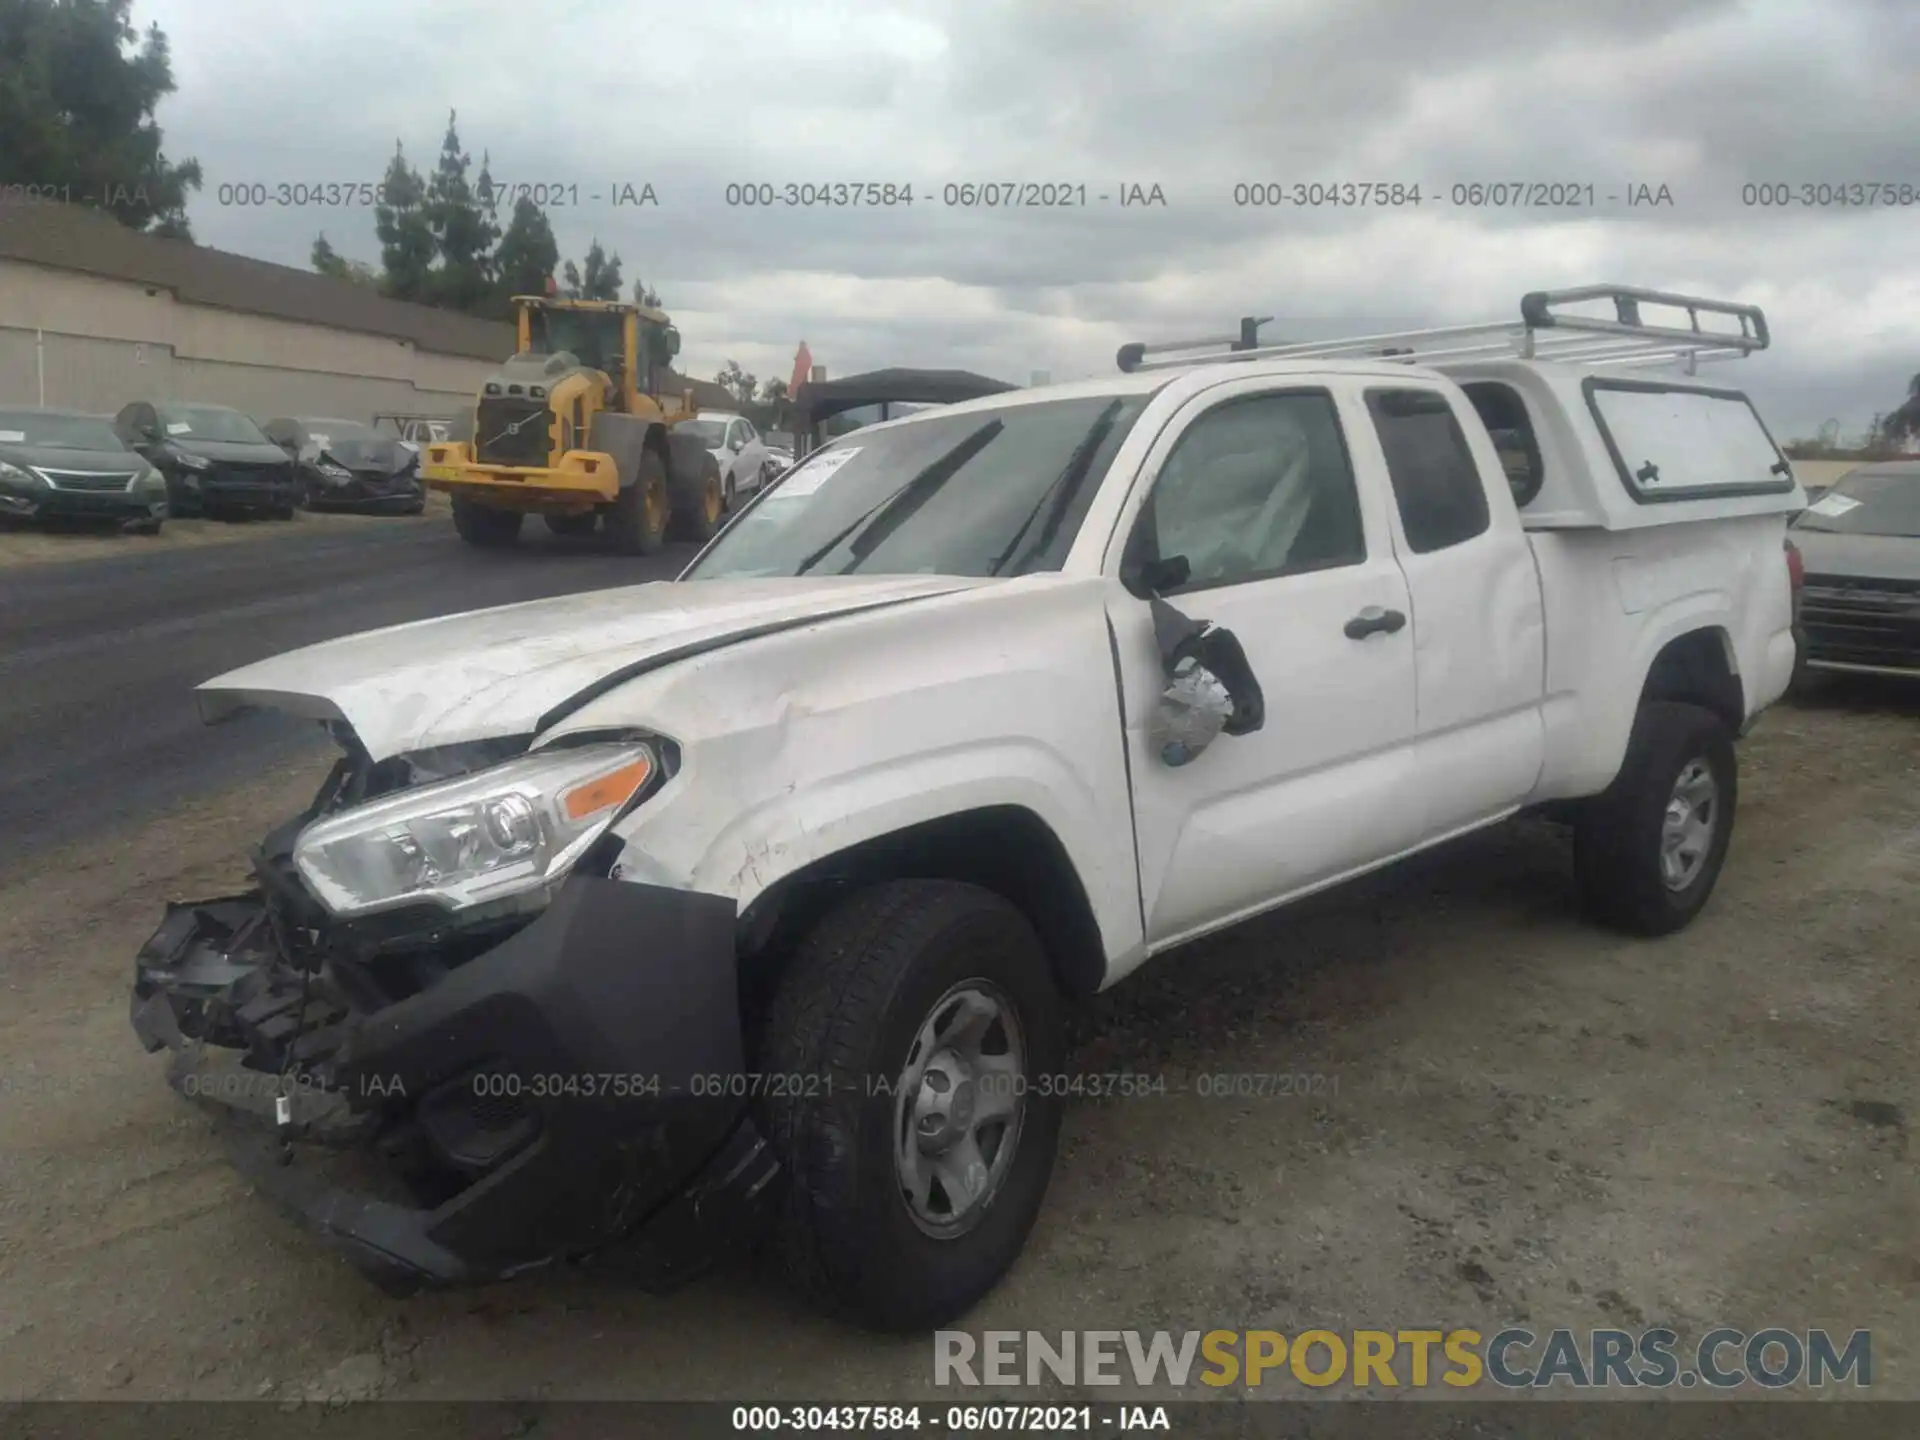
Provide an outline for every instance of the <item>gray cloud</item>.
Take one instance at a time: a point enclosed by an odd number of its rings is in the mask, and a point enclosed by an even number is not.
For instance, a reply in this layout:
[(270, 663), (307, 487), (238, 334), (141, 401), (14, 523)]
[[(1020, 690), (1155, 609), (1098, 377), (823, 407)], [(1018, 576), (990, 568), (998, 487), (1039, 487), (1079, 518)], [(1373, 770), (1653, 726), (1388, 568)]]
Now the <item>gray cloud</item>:
[[(413, 0), (338, 0), (323, 11), (263, 13), (248, 0), (148, 0), (136, 13), (170, 32), (182, 91), (161, 112), (172, 153), (199, 155), (209, 179), (192, 212), (202, 240), (300, 265), (321, 229), (344, 253), (374, 258), (371, 213), (219, 204), (221, 182), (377, 179), (400, 136), (417, 166), (430, 168), (451, 106), (474, 157), (489, 149), (496, 177), (575, 186), (581, 203), (551, 211), (564, 252), (578, 257), (595, 236), (659, 289), (683, 326), (691, 364), (784, 374), (799, 337), (837, 374), (892, 363), (960, 365), (1014, 378), (1101, 373), (1124, 338), (1213, 330), (1248, 310), (1281, 315), (1290, 333), (1331, 333), (1510, 314), (1522, 290), (1601, 279), (1705, 289), (1767, 304), (1779, 347), (1744, 367), (1780, 430), (1810, 430), (1830, 414), (1852, 427), (1896, 400), (1920, 359), (1920, 203), (1880, 211), (1743, 205), (1743, 184), (1876, 181), (1920, 187), (1920, 93), (1910, 83), (1920, 12), (1909, 0), (1448, 0), (1255, 0), (1172, 6), (1093, 1), (762, 5), (720, 0), (700, 8), (580, 0), (567, 23), (594, 37), (571, 72), (541, 57), (553, 23), (504, 0), (440, 7)], [(748, 209), (726, 204), (727, 184), (758, 182), (910, 181), (919, 197), (910, 209)], [(1236, 207), (1236, 182), (1418, 181), (1424, 203), (1398, 211)], [(964, 181), (1053, 181), (1089, 187), (1085, 209), (964, 210), (939, 204), (943, 184)], [(1596, 204), (1568, 210), (1454, 206), (1454, 182), (1509, 179), (1592, 183)], [(1166, 209), (1127, 209), (1093, 198), (1129, 183), (1163, 186)], [(1633, 181), (1670, 187), (1672, 207), (1640, 210), (1603, 198)], [(619, 180), (654, 184), (659, 208), (614, 208), (603, 197)]]

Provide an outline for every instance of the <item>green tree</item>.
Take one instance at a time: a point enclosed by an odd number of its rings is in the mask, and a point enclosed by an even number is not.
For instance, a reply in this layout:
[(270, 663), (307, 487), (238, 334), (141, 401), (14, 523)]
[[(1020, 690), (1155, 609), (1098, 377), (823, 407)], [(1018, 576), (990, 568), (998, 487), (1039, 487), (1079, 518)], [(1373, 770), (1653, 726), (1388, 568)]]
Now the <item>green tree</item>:
[(516, 200), (512, 216), (495, 252), (493, 266), (497, 288), (493, 313), (502, 316), (508, 313), (510, 296), (521, 294), (542, 295), (559, 262), (558, 248), (547, 215), (529, 197), (522, 195)]
[(660, 296), (644, 280), (636, 278), (633, 285), (633, 304), (657, 308), (661, 306)]
[(579, 268), (571, 259), (564, 264), (561, 288), (563, 294), (568, 298), (577, 299), (582, 298), (582, 280)]
[(417, 171), (406, 160), (399, 141), (386, 173), (375, 212), (377, 234), (381, 244), (384, 293), (394, 298), (412, 301), (431, 301), (435, 288), (434, 263), (438, 248), (427, 205), (427, 187)]
[(333, 278), (345, 280), (377, 291), (381, 286), (381, 277), (365, 262), (347, 260), (336, 252), (323, 233), (315, 240), (311, 253), (311, 263), (316, 272)]
[(740, 406), (752, 405), (757, 386), (756, 377), (749, 372), (743, 371), (736, 361), (729, 359), (724, 368), (715, 375), (715, 382), (733, 394)]
[(1920, 436), (1920, 374), (1915, 374), (1908, 382), (1906, 399), (1898, 408), (1878, 419), (1873, 433), (1892, 445), (1897, 445), (1912, 437)]
[(472, 312), (482, 307), (492, 292), (492, 269), (495, 244), (501, 237), (498, 227), (490, 224), (484, 207), (467, 178), (471, 158), (461, 149), (454, 114), (450, 113), (438, 166), (427, 188), (422, 208), (438, 259), (427, 288), (432, 299), (443, 308)]
[(139, 35), (129, 20), (132, 0), (0, 0), (0, 135), (4, 140), (4, 180), (9, 184), (43, 186), (106, 210), (128, 227), (181, 239), (192, 239), (185, 208), (188, 191), (201, 189), (202, 173), (197, 160), (168, 161), (154, 113), (158, 102), (175, 91), (166, 36), (155, 24)]
[(580, 298), (601, 301), (615, 301), (619, 299), (622, 287), (621, 262), (617, 252), (609, 260), (597, 239), (591, 241), (584, 261), (583, 276), (579, 285)]
[(784, 425), (791, 408), (787, 381), (779, 378), (770, 378), (761, 385), (759, 399), (769, 419), (769, 428), (779, 428)]

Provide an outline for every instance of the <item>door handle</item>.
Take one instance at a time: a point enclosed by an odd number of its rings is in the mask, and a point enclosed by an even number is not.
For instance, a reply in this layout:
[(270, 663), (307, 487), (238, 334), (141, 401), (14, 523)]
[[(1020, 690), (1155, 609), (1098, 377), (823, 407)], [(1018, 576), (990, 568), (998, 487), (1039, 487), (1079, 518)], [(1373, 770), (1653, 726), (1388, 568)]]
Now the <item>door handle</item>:
[(1404, 627), (1407, 617), (1401, 612), (1376, 606), (1368, 606), (1347, 622), (1344, 628), (1345, 636), (1355, 640), (1362, 640), (1375, 633), (1396, 633)]

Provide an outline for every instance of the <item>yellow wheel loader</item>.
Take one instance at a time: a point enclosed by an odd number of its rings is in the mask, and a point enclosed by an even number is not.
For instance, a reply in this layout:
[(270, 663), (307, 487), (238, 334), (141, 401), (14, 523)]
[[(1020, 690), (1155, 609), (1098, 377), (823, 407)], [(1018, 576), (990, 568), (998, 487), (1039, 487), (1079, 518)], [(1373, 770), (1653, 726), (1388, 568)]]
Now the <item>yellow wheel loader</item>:
[(539, 514), (556, 535), (585, 535), (601, 529), (620, 550), (640, 555), (656, 552), (670, 535), (700, 542), (711, 538), (724, 519), (724, 491), (719, 465), (699, 435), (674, 430), (697, 412), (692, 393), (665, 394), (660, 385), (679, 349), (679, 334), (660, 310), (624, 303), (520, 296), (514, 298), (518, 352), (484, 383), (471, 415), (471, 438), (432, 443), (421, 471), (428, 487), (450, 494), (456, 529), (469, 544), (494, 548), (514, 543), (528, 514)]

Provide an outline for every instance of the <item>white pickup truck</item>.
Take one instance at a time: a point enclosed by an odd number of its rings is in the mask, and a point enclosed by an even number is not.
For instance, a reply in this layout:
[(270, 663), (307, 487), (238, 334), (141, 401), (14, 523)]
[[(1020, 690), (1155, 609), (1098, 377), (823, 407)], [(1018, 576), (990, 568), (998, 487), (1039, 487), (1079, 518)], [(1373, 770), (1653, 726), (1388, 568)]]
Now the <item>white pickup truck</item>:
[[(1526, 296), (1519, 322), (1272, 348), (1127, 347), (1112, 378), (1001, 394), (866, 428), (812, 455), (746, 507), (676, 580), (488, 610), (343, 638), (234, 671), (200, 687), (207, 719), (262, 705), (325, 722), (345, 753), (308, 810), (266, 835), (246, 893), (174, 906), (136, 961), (131, 1018), (147, 1049), (173, 1049), (172, 1084), (214, 1109), (255, 1182), (394, 1288), (494, 1279), (558, 1261), (589, 1261), (659, 1284), (769, 1236), (792, 1279), (831, 1310), (881, 1328), (927, 1328), (963, 1312), (1011, 1265), (1043, 1202), (1060, 1122), (1064, 1008), (1184, 942), (1526, 810), (1571, 823), (1577, 889), (1599, 920), (1647, 936), (1678, 930), (1708, 902), (1734, 830), (1736, 737), (1788, 686), (1795, 658), (1787, 521), (1803, 492), (1743, 394), (1689, 379), (1695, 362), (1765, 347), (1765, 321), (1753, 308), (1613, 287)], [(1661, 382), (1617, 378), (1639, 363), (1685, 366)], [(1668, 305), (1686, 322), (1648, 324), (1641, 308)]]

